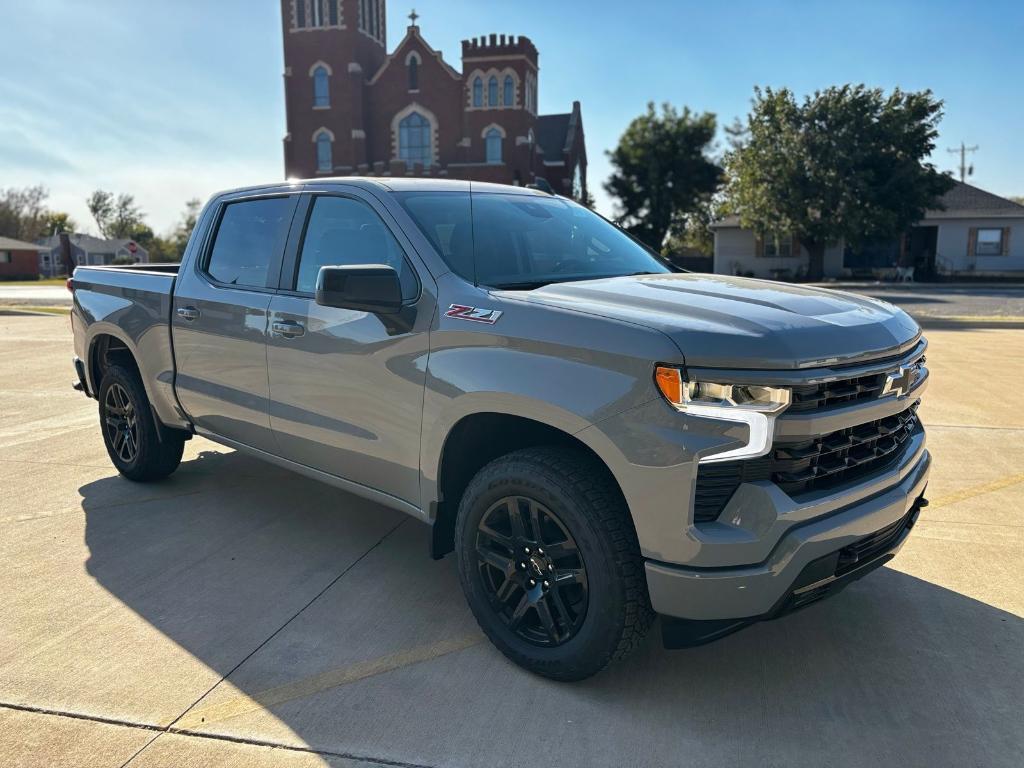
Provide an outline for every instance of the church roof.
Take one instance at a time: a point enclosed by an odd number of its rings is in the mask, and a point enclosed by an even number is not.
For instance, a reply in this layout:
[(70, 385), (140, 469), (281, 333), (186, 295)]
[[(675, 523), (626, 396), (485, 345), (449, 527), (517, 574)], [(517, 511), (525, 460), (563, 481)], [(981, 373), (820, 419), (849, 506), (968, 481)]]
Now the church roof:
[(557, 161), (563, 159), (563, 154), (567, 147), (568, 135), (571, 113), (543, 115), (537, 117), (537, 142), (548, 161)]

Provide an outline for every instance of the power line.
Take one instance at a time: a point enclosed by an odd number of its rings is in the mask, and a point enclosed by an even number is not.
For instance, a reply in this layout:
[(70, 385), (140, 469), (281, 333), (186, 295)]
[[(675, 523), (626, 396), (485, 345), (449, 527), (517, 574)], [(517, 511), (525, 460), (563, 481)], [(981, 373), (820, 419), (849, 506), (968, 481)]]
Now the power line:
[(960, 181), (965, 182), (967, 176), (973, 175), (974, 170), (973, 165), (968, 166), (966, 162), (966, 154), (976, 152), (979, 148), (978, 144), (967, 148), (962, 141), (959, 148), (948, 148), (947, 152), (960, 155), (960, 163), (959, 167), (960, 175)]

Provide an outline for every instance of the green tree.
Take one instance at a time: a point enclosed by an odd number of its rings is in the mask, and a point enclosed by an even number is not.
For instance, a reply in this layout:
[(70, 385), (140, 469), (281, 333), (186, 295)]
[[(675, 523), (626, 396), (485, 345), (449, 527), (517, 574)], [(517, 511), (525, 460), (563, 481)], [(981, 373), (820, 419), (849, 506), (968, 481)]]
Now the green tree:
[(923, 216), (926, 209), (937, 207), (939, 197), (954, 185), (951, 178), (938, 172), (926, 159), (934, 148), (943, 104), (929, 91), (907, 93), (897, 88), (889, 94), (860, 85), (847, 85), (816, 92), (799, 103), (791, 90), (757, 89), (742, 143), (727, 154), (727, 198), (743, 224), (766, 237), (796, 236), (809, 253), (809, 279), (821, 279), (826, 246), (842, 241), (855, 245), (873, 238), (894, 237)]
[(1009, 199), (1012, 201), (1017, 203), (1021, 205), (1024, 205), (1024, 196), (1011, 196)]
[(144, 241), (153, 239), (153, 232), (145, 225), (142, 210), (136, 205), (133, 195), (123, 194), (115, 197), (113, 193), (97, 189), (87, 200), (87, 206), (104, 238), (128, 238), (136, 240), (145, 245)]
[(649, 103), (646, 113), (634, 119), (627, 128), (615, 149), (607, 153), (614, 170), (604, 187), (617, 201), (619, 222), (628, 231), (656, 250), (661, 248), (670, 229), (712, 196), (720, 181), (721, 169), (710, 156), (716, 132), (716, 119), (713, 113), (695, 114), (685, 107), (680, 111), (665, 103), (659, 115), (653, 103)]
[(142, 243), (149, 253), (150, 261), (156, 263), (180, 262), (183, 256), (190, 237), (195, 226), (201, 206), (201, 201), (197, 199), (191, 199), (186, 202), (184, 211), (179, 221), (167, 235), (154, 237), (147, 243)]
[(47, 211), (44, 216), (42, 222), (42, 232), (43, 236), (49, 236), (55, 234), (76, 232), (77, 224), (67, 212)]
[(31, 242), (46, 234), (44, 224), (47, 213), (46, 204), (49, 192), (43, 185), (22, 188), (9, 188), (0, 190), (0, 235), (24, 241)]
[(662, 249), (662, 255), (672, 260), (673, 257), (694, 255), (713, 256), (714, 238), (710, 225), (717, 217), (715, 213), (717, 209), (712, 200), (705, 200), (700, 202), (694, 210), (684, 214), (673, 225)]

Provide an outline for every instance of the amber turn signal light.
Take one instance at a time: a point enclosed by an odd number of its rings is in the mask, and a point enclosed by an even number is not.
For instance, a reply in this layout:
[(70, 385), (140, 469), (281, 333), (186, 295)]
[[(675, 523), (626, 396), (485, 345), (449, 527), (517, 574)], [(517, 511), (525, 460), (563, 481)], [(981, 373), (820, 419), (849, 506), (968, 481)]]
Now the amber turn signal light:
[(669, 402), (678, 405), (683, 404), (683, 386), (680, 369), (664, 366), (657, 366), (655, 373), (656, 384), (663, 395)]

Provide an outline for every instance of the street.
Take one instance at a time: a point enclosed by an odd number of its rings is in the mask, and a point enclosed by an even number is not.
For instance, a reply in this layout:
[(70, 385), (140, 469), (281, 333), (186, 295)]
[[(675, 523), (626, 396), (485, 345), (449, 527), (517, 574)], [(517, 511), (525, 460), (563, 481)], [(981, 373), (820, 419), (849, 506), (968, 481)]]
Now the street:
[[(71, 338), (67, 317), (0, 313), (0, 763), (13, 766), (462, 766), (861, 765), (874, 759), (901, 766), (1019, 766), (1024, 746), (1019, 694), (1024, 688), (1024, 373), (1024, 329), (969, 322), (929, 331), (932, 382), (921, 411), (934, 459), (928, 506), (897, 559), (833, 599), (696, 649), (666, 652), (654, 631), (640, 652), (582, 684), (557, 684), (517, 669), (483, 639), (462, 598), (452, 556), (436, 563), (427, 556), (428, 530), (410, 518), (198, 438), (187, 443), (184, 463), (168, 480), (144, 486), (120, 479), (105, 454), (93, 401), (72, 390)], [(1024, 316), (1024, 301), (1017, 290), (935, 290), (876, 294), (920, 314)]]
[(878, 298), (897, 305), (919, 319), (974, 317), (987, 316), (1024, 318), (1024, 285), (1010, 284), (1004, 287), (959, 285), (925, 284), (903, 287), (892, 284), (869, 286), (845, 287), (841, 289)]

